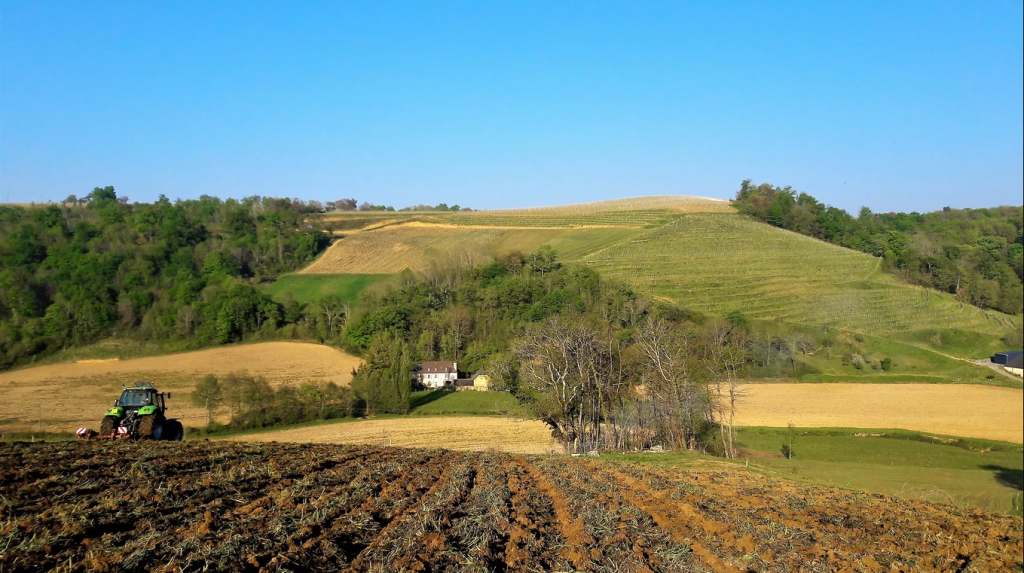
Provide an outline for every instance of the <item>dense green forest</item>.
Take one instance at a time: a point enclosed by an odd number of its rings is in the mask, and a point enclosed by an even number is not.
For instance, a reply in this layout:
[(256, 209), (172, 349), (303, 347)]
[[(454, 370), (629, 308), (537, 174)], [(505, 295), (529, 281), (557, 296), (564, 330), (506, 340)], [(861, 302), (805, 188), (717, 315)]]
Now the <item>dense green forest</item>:
[(329, 244), (329, 236), (314, 223), (304, 221), (309, 206), (295, 200), (259, 197), (224, 201), (209, 196), (173, 203), (164, 197), (152, 204), (132, 204), (118, 197), (113, 187), (98, 188), (82, 199), (71, 196), (61, 204), (29, 208), (0, 205), (0, 368), (7, 368), (61, 348), (88, 343), (116, 334), (144, 340), (181, 342), (183, 347), (232, 342), (260, 332), (270, 335), (287, 322), (299, 320), (296, 312), (269, 299), (252, 286), (256, 281), (304, 266)]
[(776, 187), (770, 184), (753, 185), (750, 180), (744, 180), (733, 204), (743, 213), (766, 223), (845, 247), (882, 257), (887, 268), (906, 281), (952, 294), (965, 303), (1019, 315), (1024, 305), (1024, 237), (1024, 208), (1011, 206), (982, 209), (952, 209), (948, 207), (933, 213), (873, 213), (865, 206), (855, 218), (844, 210), (823, 204), (807, 193), (798, 193), (790, 187)]

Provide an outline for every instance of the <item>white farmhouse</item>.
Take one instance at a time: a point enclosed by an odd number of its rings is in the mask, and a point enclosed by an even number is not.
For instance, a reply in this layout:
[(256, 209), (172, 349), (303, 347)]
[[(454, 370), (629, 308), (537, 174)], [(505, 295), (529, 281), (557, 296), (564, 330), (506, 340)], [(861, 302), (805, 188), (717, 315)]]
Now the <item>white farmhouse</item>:
[(457, 363), (444, 361), (430, 361), (419, 364), (415, 370), (415, 376), (417, 381), (423, 386), (427, 388), (441, 388), (447, 385), (454, 385), (458, 377)]

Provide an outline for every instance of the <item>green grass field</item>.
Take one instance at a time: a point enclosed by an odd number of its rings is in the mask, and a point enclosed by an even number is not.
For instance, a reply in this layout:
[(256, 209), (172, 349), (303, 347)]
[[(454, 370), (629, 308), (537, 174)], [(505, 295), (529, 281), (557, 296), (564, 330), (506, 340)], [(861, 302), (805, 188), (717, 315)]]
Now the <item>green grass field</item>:
[[(879, 493), (948, 502), (1021, 515), (1022, 491), (1024, 483), (1024, 448), (1019, 445), (998, 442), (949, 438), (948, 443), (911, 432), (893, 430), (809, 429), (797, 430), (794, 445), (795, 456), (791, 459), (780, 457), (781, 446), (788, 438), (788, 430), (773, 428), (743, 428), (738, 431), (737, 440), (740, 447), (749, 451), (751, 462), (784, 476), (805, 478), (821, 483)], [(770, 453), (779, 457), (759, 457)]]
[(328, 295), (338, 295), (342, 300), (351, 304), (357, 302), (359, 294), (368, 287), (373, 284), (389, 278), (388, 274), (348, 274), (326, 275), (303, 275), (289, 274), (280, 276), (273, 283), (264, 283), (259, 287), (263, 292), (279, 302), (284, 298), (285, 293), (289, 293), (299, 303), (308, 304), (313, 303)]
[[(980, 440), (948, 439), (899, 430), (815, 429), (795, 429), (794, 458), (785, 460), (780, 453), (782, 444), (788, 441), (788, 428), (737, 428), (737, 444), (742, 449), (740, 459), (733, 462), (772, 475), (874, 493), (926, 500), (1022, 515), (1022, 489), (1024, 485), (1024, 449), (1021, 445)], [(607, 454), (600, 459), (635, 461), (669, 465), (687, 465), (706, 458), (687, 452), (662, 454)]]
[(446, 391), (427, 391), (413, 392), (410, 398), (411, 414), (424, 415), (446, 414), (459, 415), (499, 415), (526, 416), (525, 411), (514, 396), (505, 392), (489, 392), (467, 391), (460, 392)]
[[(853, 382), (876, 383), (903, 382), (981, 384), (1021, 388), (1022, 382), (1017, 378), (1003, 375), (948, 354), (953, 353), (963, 356), (990, 355), (988, 348), (1001, 343), (997, 337), (988, 334), (970, 333), (974, 345), (964, 344), (957, 348), (944, 348), (938, 349), (917, 340), (918, 336), (910, 336), (906, 342), (899, 335), (883, 336), (859, 335), (855, 337), (846, 337), (851, 343), (832, 350), (819, 349), (811, 355), (800, 355), (797, 360), (803, 368), (790, 379), (803, 382)], [(873, 364), (859, 369), (853, 366), (847, 358), (853, 350)], [(892, 359), (893, 367), (891, 371), (882, 371), (878, 363), (886, 358)]]

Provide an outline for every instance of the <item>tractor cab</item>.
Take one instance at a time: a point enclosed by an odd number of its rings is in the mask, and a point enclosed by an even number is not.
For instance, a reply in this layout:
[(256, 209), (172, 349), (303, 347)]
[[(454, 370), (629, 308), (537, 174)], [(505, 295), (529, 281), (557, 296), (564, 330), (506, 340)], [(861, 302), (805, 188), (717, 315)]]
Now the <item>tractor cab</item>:
[(157, 411), (162, 412), (166, 410), (165, 397), (170, 397), (169, 393), (162, 393), (157, 391), (150, 382), (137, 382), (134, 387), (127, 387), (123, 388), (121, 397), (115, 401), (115, 408), (119, 407), (126, 411), (133, 410), (147, 410), (143, 414)]
[(126, 409), (135, 409), (147, 406), (157, 406), (159, 410), (164, 410), (163, 396), (151, 388), (125, 388), (121, 396), (116, 405), (120, 406)]

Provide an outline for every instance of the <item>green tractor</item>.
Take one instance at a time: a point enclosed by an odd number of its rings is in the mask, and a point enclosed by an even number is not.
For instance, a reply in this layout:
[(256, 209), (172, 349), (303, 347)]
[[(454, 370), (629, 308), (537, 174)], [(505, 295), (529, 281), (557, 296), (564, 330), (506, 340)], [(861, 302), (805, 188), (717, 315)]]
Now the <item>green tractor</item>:
[(134, 387), (124, 387), (121, 396), (107, 412), (102, 420), (98, 437), (182, 441), (184, 433), (183, 425), (177, 420), (165, 418), (165, 398), (170, 398), (172, 394), (159, 392), (149, 382), (137, 382)]

